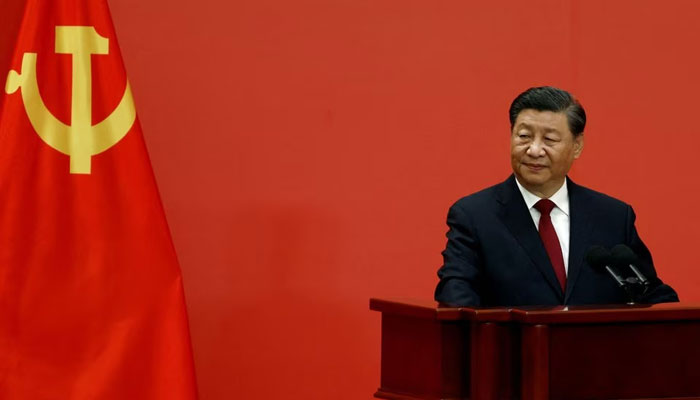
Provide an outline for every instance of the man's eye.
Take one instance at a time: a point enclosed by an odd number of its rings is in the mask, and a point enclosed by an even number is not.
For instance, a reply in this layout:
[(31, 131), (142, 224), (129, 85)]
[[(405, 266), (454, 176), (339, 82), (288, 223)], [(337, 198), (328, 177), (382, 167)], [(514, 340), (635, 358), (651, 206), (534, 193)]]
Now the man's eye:
[(520, 134), (517, 136), (521, 139), (528, 139), (530, 137), (529, 134)]
[(552, 137), (545, 137), (545, 140), (549, 142), (558, 142), (559, 140), (558, 138)]

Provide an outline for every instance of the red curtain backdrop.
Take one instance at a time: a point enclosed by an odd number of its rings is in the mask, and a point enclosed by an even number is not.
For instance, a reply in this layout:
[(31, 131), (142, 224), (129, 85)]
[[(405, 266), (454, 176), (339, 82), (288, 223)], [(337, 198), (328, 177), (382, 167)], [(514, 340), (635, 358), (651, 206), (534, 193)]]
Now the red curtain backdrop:
[(678, 291), (683, 301), (700, 301), (700, 275), (694, 255), (700, 236), (700, 192), (697, 188), (698, 110), (700, 106), (699, 3), (694, 1), (606, 0), (469, 1), (377, 0), (201, 0), (110, 1), (114, 22), (183, 273), (201, 398), (208, 400), (256, 398), (324, 399), (369, 399), (379, 383), (379, 316), (367, 310), (369, 296), (432, 297), (444, 242), (446, 208), (459, 197), (505, 179), (510, 172), (507, 109), (514, 96), (530, 86), (550, 84), (570, 90), (579, 97), (589, 114), (585, 149), (571, 174), (574, 181), (630, 202), (637, 212), (639, 231), (653, 254), (660, 276)]

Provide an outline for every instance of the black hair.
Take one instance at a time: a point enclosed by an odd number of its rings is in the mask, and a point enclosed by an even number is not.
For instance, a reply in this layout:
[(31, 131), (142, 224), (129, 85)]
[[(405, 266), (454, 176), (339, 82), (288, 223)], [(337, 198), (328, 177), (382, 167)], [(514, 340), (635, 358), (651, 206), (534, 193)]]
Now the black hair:
[(509, 110), (509, 117), (512, 130), (518, 115), (525, 109), (532, 109), (540, 111), (565, 112), (567, 119), (569, 128), (573, 135), (577, 136), (583, 133), (586, 122), (586, 116), (585, 111), (580, 103), (567, 91), (557, 88), (548, 86), (530, 88), (517, 96), (513, 101)]

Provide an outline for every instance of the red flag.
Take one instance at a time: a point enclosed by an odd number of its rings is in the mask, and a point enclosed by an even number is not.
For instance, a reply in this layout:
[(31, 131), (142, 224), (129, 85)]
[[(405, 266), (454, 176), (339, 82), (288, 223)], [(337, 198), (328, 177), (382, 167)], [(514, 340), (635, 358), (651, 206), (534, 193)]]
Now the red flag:
[(191, 348), (180, 272), (139, 125), (106, 0), (27, 0), (11, 68), (3, 88), (4, 98), (0, 112), (0, 400), (79, 400), (194, 399), (196, 395)]

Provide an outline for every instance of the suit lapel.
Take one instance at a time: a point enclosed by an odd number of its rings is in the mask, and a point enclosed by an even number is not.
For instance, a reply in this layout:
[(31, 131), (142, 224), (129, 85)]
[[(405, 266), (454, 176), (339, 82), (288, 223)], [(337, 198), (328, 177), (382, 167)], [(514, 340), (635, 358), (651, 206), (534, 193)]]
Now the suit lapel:
[(516, 185), (514, 174), (511, 177), (499, 186), (497, 193), (498, 200), (501, 204), (500, 218), (516, 239), (542, 274), (547, 282), (557, 294), (560, 301), (564, 298), (561, 288), (557, 279), (550, 261), (543, 244), (520, 192)]
[(581, 271), (584, 257), (584, 253), (592, 244), (590, 220), (588, 216), (588, 211), (580, 187), (567, 178), (568, 183), (570, 218), (570, 244), (566, 296), (563, 304), (568, 303), (571, 294)]

